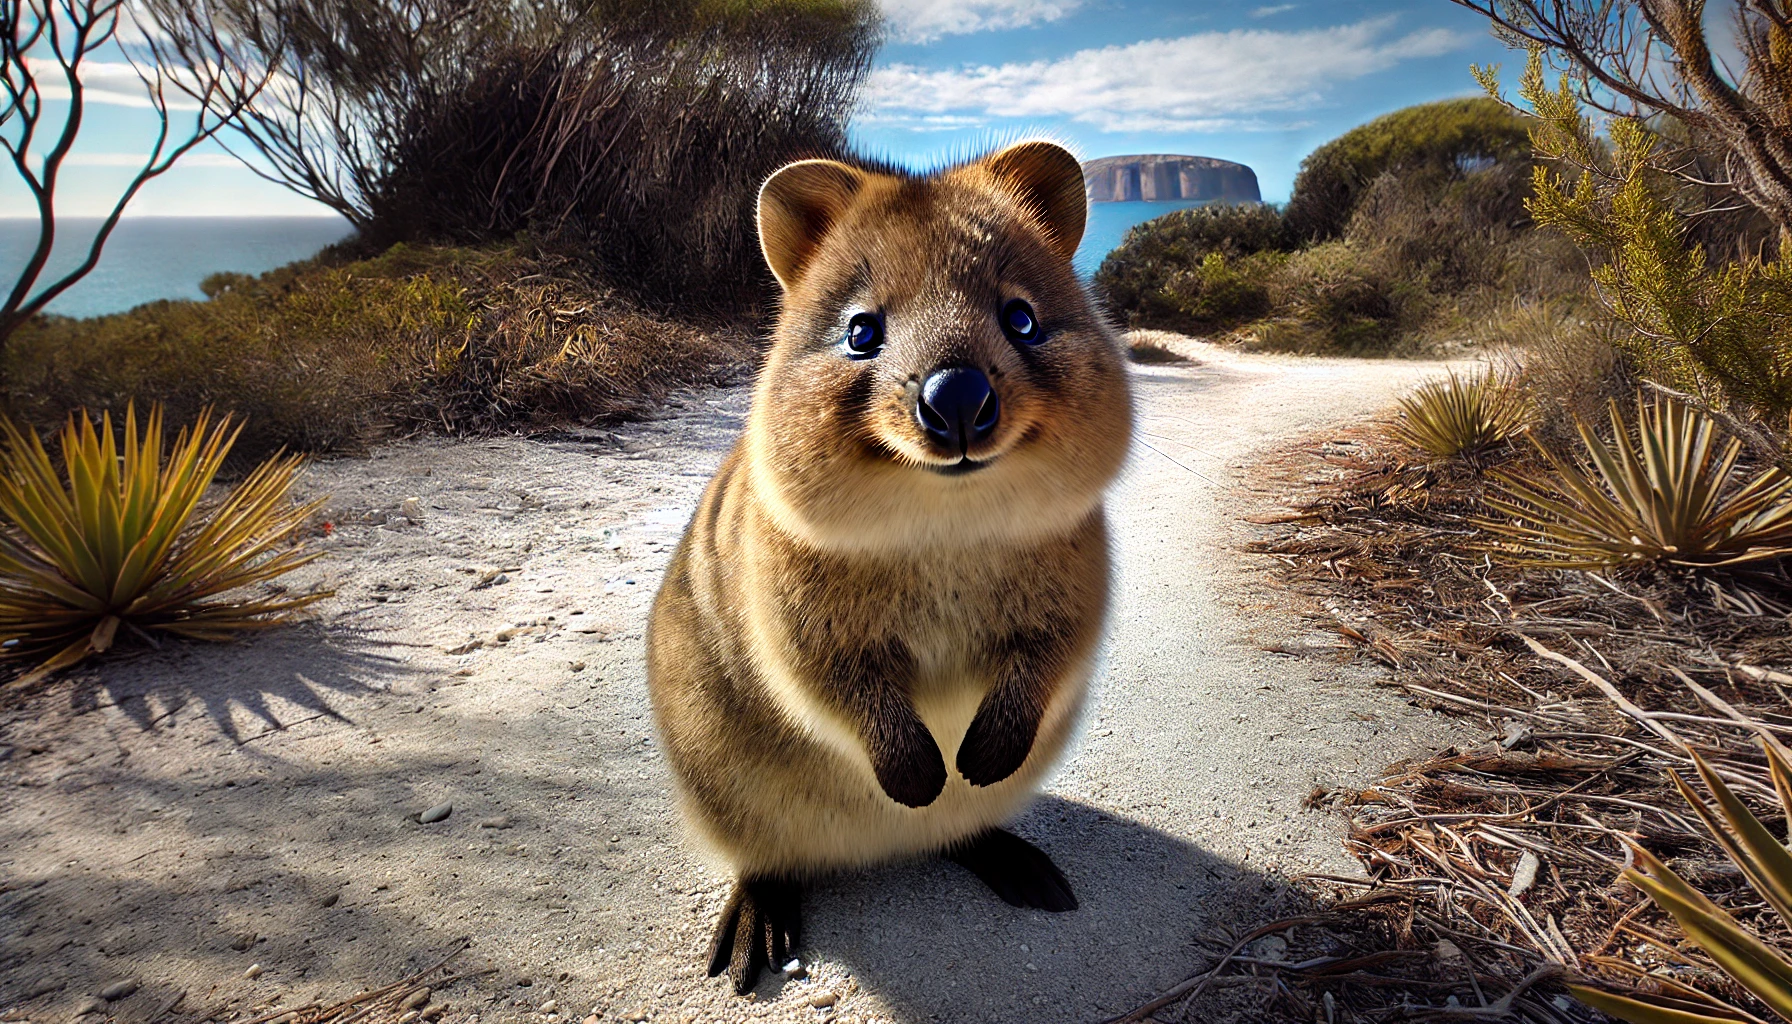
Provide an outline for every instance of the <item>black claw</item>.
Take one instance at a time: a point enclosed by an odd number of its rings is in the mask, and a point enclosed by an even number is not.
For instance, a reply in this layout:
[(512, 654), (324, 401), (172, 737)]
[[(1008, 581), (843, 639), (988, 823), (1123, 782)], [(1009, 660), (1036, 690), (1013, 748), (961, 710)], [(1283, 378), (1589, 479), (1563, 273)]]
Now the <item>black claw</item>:
[(1045, 853), (1019, 837), (1002, 829), (990, 829), (947, 850), (943, 856), (969, 869), (1006, 902), (1016, 907), (1030, 907), (1053, 912), (1063, 912), (1077, 909), (1079, 905), (1067, 879)]
[(712, 977), (727, 972), (737, 994), (744, 994), (752, 990), (765, 968), (777, 969), (797, 947), (801, 925), (801, 887), (797, 883), (776, 879), (751, 879), (738, 882), (715, 928), (708, 955), (708, 974)]

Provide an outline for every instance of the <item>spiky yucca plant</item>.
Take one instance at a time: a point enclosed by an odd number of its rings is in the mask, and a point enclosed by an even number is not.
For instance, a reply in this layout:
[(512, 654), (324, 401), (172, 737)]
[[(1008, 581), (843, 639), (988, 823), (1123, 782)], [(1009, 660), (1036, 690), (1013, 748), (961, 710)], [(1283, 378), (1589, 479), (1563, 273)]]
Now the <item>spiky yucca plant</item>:
[(1491, 368), (1459, 376), (1451, 370), (1445, 378), (1429, 381), (1401, 400), (1402, 416), (1395, 429), (1398, 438), (1436, 457), (1473, 459), (1515, 438), (1524, 428), (1528, 412), (1521, 394)]
[[(1736, 982), (1786, 1021), (1792, 1021), (1792, 963), (1647, 851), (1632, 844), (1637, 868), (1628, 869), (1620, 876), (1643, 891), (1678, 921), (1687, 936)], [(1787, 922), (1792, 924), (1792, 855), (1737, 797), (1702, 758), (1688, 750), (1698, 773), (1717, 801), (1714, 811), (1677, 772), (1671, 774), (1681, 793), (1756, 892)], [(1760, 1019), (1718, 999), (1668, 979), (1663, 986), (1670, 994), (1634, 993), (1618, 994), (1579, 985), (1568, 985), (1570, 993), (1596, 1009), (1634, 1024), (1729, 1024)], [(1778, 744), (1763, 740), (1762, 744), (1783, 810), (1792, 819), (1792, 773)]]
[(1739, 484), (1734, 481), (1742, 442), (1725, 435), (1710, 416), (1679, 401), (1659, 397), (1650, 402), (1637, 395), (1637, 430), (1627, 428), (1616, 401), (1609, 406), (1614, 441), (1607, 445), (1585, 422), (1576, 422), (1589, 465), (1563, 459), (1538, 443), (1538, 451), (1551, 467), (1549, 475), (1495, 470), (1496, 489), (1485, 501), (1502, 518), (1481, 520), (1480, 525), (1505, 540), (1500, 549), (1517, 562), (1557, 568), (1600, 568), (1658, 563), (1692, 566), (1715, 566), (1777, 558), (1792, 552), (1792, 478), (1772, 467)]
[(35, 431), (26, 432), (0, 417), (6, 448), (0, 455), (0, 658), (44, 658), (25, 678), (37, 679), (111, 647), (120, 626), (210, 641), (275, 624), (288, 612), (328, 596), (323, 592), (267, 599), (230, 598), (228, 592), (275, 578), (318, 556), (286, 543), (320, 504), (293, 504), (288, 494), (302, 460), (280, 453), (259, 465), (215, 506), (201, 513), (200, 504), (241, 428), (203, 413), (190, 428), (183, 428), (164, 459), (161, 409), (153, 408), (140, 435), (134, 408), (126, 407), (121, 454), (109, 413), (97, 429), (86, 413), (71, 417), (61, 433), (61, 473)]

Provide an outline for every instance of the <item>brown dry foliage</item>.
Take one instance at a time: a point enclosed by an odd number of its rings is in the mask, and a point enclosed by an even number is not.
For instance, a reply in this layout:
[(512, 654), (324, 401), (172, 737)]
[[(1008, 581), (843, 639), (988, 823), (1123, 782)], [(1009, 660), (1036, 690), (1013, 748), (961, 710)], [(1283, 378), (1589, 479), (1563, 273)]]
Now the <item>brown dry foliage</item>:
[(675, 318), (643, 308), (594, 278), (580, 261), (553, 251), (517, 244), (485, 249), (396, 246), (376, 258), (352, 261), (327, 256), (260, 276), (220, 275), (205, 282), (210, 300), (154, 302), (123, 313), (83, 320), (40, 316), (22, 329), (5, 352), (0, 407), (15, 419), (51, 430), (76, 408), (121, 410), (130, 399), (164, 405), (171, 421), (188, 422), (207, 406), (247, 418), (236, 457), (253, 457), (282, 446), (305, 451), (355, 450), (383, 438), (426, 432), (462, 433), (605, 422), (641, 415), (658, 405), (670, 390), (733, 379), (756, 359), (749, 331), (733, 323)]
[[(1386, 897), (1363, 927), (1393, 938), (1394, 949), (1433, 949), (1448, 939), (1479, 975), (1511, 986), (1541, 968), (1579, 973), (1608, 985), (1658, 990), (1681, 983), (1748, 1005), (1747, 996), (1682, 937), (1673, 922), (1640, 893), (1616, 882), (1628, 840), (1642, 843), (1768, 940), (1792, 951), (1792, 934), (1764, 908), (1675, 793), (1668, 773), (1689, 763), (1659, 730), (1665, 729), (1726, 771), (1763, 820), (1785, 830), (1751, 729), (1792, 733), (1791, 678), (1771, 669), (1792, 663), (1792, 579), (1779, 566), (1725, 576), (1678, 571), (1613, 576), (1520, 569), (1488, 559), (1473, 525), (1485, 480), (1466, 468), (1432, 464), (1393, 441), (1383, 427), (1365, 427), (1343, 438), (1288, 453), (1280, 471), (1302, 497), (1256, 550), (1280, 560), (1280, 583), (1305, 597), (1308, 613), (1351, 649), (1389, 667), (1389, 682), (1418, 702), (1481, 725), (1486, 742), (1392, 766), (1369, 786), (1316, 792), (1312, 802), (1338, 809), (1350, 820), (1347, 844), (1374, 880), (1368, 892)], [(1516, 1020), (1595, 1020), (1584, 1007), (1536, 995), (1514, 1001)], [(1645, 715), (1679, 716), (1647, 722), (1626, 712), (1600, 688), (1540, 650), (1569, 658), (1608, 683)], [(1733, 722), (1696, 695), (1689, 678), (1759, 724)], [(1535, 857), (1535, 882), (1510, 894), (1527, 852)], [(1482, 994), (1460, 983), (1454, 992), (1465, 1007)], [(1363, 883), (1329, 879), (1346, 893), (1362, 896)]]

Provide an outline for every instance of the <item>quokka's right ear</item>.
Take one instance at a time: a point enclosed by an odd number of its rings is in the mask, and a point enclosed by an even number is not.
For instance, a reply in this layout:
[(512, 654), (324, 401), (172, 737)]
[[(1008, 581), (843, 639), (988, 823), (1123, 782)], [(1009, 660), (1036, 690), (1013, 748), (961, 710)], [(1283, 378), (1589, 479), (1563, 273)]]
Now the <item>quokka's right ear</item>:
[(757, 210), (757, 223), (762, 250), (769, 266), (785, 290), (793, 289), (824, 236), (854, 199), (867, 178), (864, 172), (837, 161), (811, 158), (789, 164), (772, 174), (760, 191)]

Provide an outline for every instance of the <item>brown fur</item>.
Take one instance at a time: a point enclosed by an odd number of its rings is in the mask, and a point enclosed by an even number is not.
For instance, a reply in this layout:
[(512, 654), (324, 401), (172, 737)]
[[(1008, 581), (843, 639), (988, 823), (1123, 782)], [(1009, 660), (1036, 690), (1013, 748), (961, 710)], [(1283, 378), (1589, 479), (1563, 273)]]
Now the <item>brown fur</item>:
[[(810, 160), (774, 174), (761, 197), (761, 242), (787, 293), (746, 431), (711, 483), (672, 561), (653, 609), (648, 637), (649, 683), (657, 720), (693, 830), (745, 878), (790, 877), (943, 849), (998, 824), (1020, 810), (1063, 750), (1081, 706), (1107, 609), (1109, 561), (1101, 498), (1129, 448), (1131, 408), (1121, 347), (1094, 312), (1068, 262), (1083, 229), (1083, 189), (1074, 158), (1050, 143), (1029, 143), (923, 178)], [(926, 374), (948, 364), (980, 367), (999, 395), (1002, 416), (994, 433), (967, 452), (986, 467), (960, 476), (934, 472), (960, 455), (941, 451), (916, 424), (916, 399)], [(839, 344), (848, 316), (857, 309), (883, 312), (888, 342), (876, 359), (846, 359)], [(1003, 302), (1019, 297), (1030, 301), (1047, 336), (1036, 348), (1007, 340), (996, 318)]]

